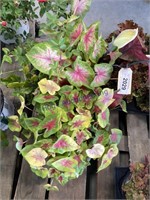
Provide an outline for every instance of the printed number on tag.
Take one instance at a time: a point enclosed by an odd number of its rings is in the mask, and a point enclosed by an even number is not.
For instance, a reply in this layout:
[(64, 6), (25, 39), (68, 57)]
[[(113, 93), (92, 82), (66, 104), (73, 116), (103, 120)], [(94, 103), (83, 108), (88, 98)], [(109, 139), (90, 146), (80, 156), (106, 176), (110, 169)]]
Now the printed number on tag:
[(132, 70), (129, 68), (123, 68), (119, 71), (118, 78), (118, 84), (117, 88), (118, 90), (118, 94), (122, 94), (127, 95), (131, 94), (132, 78)]

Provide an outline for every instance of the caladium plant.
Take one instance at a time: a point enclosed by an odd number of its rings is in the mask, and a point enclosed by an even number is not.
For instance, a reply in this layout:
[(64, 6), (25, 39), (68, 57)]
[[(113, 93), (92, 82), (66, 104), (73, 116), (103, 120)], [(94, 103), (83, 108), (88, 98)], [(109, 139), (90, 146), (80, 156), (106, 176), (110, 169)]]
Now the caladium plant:
[[(112, 54), (121, 55), (121, 53), (118, 54), (120, 48), (117, 40), (121, 41), (121, 48), (123, 43), (128, 44), (134, 38), (127, 35), (125, 41), (122, 41), (122, 36), (113, 43), (119, 48), (109, 49), (109, 44), (98, 34), (99, 30), (99, 24), (97, 21), (88, 27), (84, 24), (83, 18), (90, 6), (91, 0), (59, 0), (59, 4), (66, 6), (63, 13), (57, 12), (53, 10), (48, 15), (48, 21), (43, 30), (48, 37), (46, 42), (26, 42), (22, 47), (17, 47), (12, 53), (8, 50), (4, 48), (5, 54), (4, 61), (12, 62), (12, 55), (19, 62), (22, 68), (23, 77), (22, 79), (18, 76), (11, 75), (0, 80), (9, 88), (14, 88), (14, 95), (18, 97), (20, 104), (18, 111), (18, 115), (10, 116), (8, 120), (9, 122), (8, 126), (13, 131), (21, 132), (23, 137), (14, 137), (17, 144), (17, 148), (25, 159), (29, 164), (33, 173), (43, 178), (49, 178), (57, 180), (62, 185), (73, 179), (78, 178), (89, 164), (91, 159), (97, 159), (102, 161), (97, 171), (107, 168), (111, 163), (113, 158), (118, 155), (118, 145), (121, 139), (122, 131), (116, 128), (111, 129), (110, 119), (110, 108), (122, 103), (121, 95), (117, 98), (116, 91), (107, 87), (106, 84), (110, 80), (113, 69), (113, 65), (118, 56), (112, 56)], [(46, 184), (45, 189), (57, 190), (57, 188), (51, 184)], [(57, 1), (51, 1), (54, 5)], [(109, 60), (105, 61), (109, 56)]]

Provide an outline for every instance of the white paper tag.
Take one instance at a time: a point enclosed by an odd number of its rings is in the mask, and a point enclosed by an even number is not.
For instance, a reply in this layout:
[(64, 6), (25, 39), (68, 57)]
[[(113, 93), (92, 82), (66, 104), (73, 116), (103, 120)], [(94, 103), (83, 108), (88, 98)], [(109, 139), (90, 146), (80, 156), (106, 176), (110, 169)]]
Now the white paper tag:
[(118, 79), (118, 87), (117, 85), (118, 92), (116, 93), (120, 94), (127, 95), (131, 94), (132, 80), (132, 70), (129, 68), (121, 68), (120, 72), (119, 70)]

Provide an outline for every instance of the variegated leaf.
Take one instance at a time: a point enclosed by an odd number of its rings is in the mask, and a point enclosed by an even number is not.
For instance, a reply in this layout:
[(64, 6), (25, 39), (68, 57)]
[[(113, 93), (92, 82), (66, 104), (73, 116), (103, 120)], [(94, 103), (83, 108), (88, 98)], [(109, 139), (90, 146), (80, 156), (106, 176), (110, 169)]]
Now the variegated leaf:
[(19, 115), (22, 115), (23, 110), (25, 106), (25, 100), (23, 96), (19, 96), (20, 102), (21, 102), (21, 106), (20, 107), (17, 111)]
[(55, 95), (56, 91), (59, 91), (60, 90), (60, 86), (53, 81), (51, 80), (47, 80), (46, 78), (42, 78), (44, 79), (41, 79), (38, 83), (40, 90), (42, 93), (42, 94), (46, 94), (47, 92), (51, 95)]
[(58, 98), (58, 97), (53, 95), (47, 94), (43, 95), (45, 94), (39, 94), (35, 96), (33, 100), (36, 102), (43, 104), (49, 102), (53, 102), (59, 99)]
[(80, 60), (78, 59), (77, 59), (74, 64), (74, 68), (73, 69), (69, 69), (66, 71), (66, 75), (69, 82), (73, 85), (78, 87), (85, 86), (89, 87), (90, 84), (93, 79), (94, 75), (94, 73), (92, 69), (88, 63)]
[(48, 191), (59, 191), (58, 187), (56, 186), (54, 186), (50, 184), (45, 184), (44, 186), (44, 190), (45, 189)]
[(48, 154), (43, 149), (39, 148), (35, 148), (31, 150), (25, 155), (25, 158), (30, 165), (36, 167), (40, 167), (45, 165), (46, 163), (45, 158), (47, 158)]
[(42, 121), (38, 118), (33, 117), (31, 118), (25, 118), (24, 121), (29, 130), (32, 130), (30, 131), (35, 132), (39, 130), (40, 129), (39, 125), (41, 122)]
[(70, 35), (70, 41), (71, 45), (75, 45), (79, 40), (83, 31), (83, 26), (80, 22), (80, 24), (77, 24), (73, 30)]
[(112, 65), (111, 65), (107, 63), (100, 63), (102, 64), (98, 64), (94, 66), (94, 67), (96, 74), (95, 78), (94, 79), (91, 84), (91, 87), (96, 87), (104, 85), (109, 81), (111, 74), (113, 70)]
[(75, 167), (77, 167), (78, 163), (76, 160), (71, 157), (66, 157), (68, 158), (63, 158), (58, 160), (53, 163), (52, 162), (52, 166), (58, 170), (59, 170), (63, 172), (75, 172)]
[(111, 130), (112, 135), (111, 133), (110, 137), (110, 142), (112, 143), (119, 144), (121, 140), (122, 136), (122, 131), (119, 129), (114, 129), (116, 128), (112, 129)]
[(90, 138), (91, 138), (91, 133), (87, 130), (76, 130), (78, 131), (74, 131), (72, 137), (75, 137), (77, 142), (77, 144), (81, 145), (82, 143)]
[(84, 16), (82, 15), (86, 14), (84, 13), (88, 11), (91, 4), (91, 0), (72, 0), (72, 8), (71, 8), (74, 15)]
[(90, 116), (80, 115), (75, 115), (75, 116), (72, 121), (69, 122), (69, 125), (71, 125), (71, 130), (82, 130), (90, 127), (91, 121), (91, 117)]
[(20, 125), (18, 116), (14, 115), (10, 116), (8, 118), (8, 126), (11, 131), (13, 131), (20, 132), (21, 130), (21, 126)]
[(104, 128), (109, 124), (109, 120), (110, 114), (108, 107), (106, 110), (98, 114), (98, 122), (101, 127)]
[(95, 145), (91, 148), (93, 149), (87, 149), (86, 152), (87, 156), (94, 159), (99, 158), (102, 156), (105, 150), (105, 147), (101, 144), (93, 144)]
[(62, 154), (66, 152), (74, 151), (80, 148), (80, 147), (70, 136), (66, 135), (61, 135), (58, 140), (54, 143), (52, 147), (52, 151), (56, 152), (54, 153), (58, 153)]
[(49, 74), (49, 70), (51, 69), (50, 64), (51, 64), (56, 61), (59, 62), (66, 59), (66, 58), (62, 53), (57, 51), (58, 50), (53, 49), (49, 43), (43, 43), (45, 42), (37, 44), (36, 44), (26, 55), (29, 60), (35, 68), (39, 70), (41, 72), (45, 74)]

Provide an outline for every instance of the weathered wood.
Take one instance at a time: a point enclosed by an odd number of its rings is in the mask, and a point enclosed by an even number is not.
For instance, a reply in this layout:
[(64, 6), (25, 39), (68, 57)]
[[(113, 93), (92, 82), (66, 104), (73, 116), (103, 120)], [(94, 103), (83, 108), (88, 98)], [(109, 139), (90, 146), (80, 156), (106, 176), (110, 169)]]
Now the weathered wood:
[[(115, 167), (118, 166), (119, 166), (119, 155), (118, 155), (114, 158), (113, 159), (111, 165), (107, 168), (98, 173), (97, 182), (97, 199), (114, 199), (115, 195), (115, 175), (114, 177), (115, 171)], [(110, 119), (111, 127), (114, 128), (118, 128), (119, 126), (119, 119), (118, 112), (112, 112), (111, 115)]]
[(14, 176), (15, 166), (17, 152), (15, 146), (15, 142), (13, 142), (13, 133), (7, 130), (6, 133), (8, 137), (9, 145), (8, 147), (1, 147), (0, 150), (0, 199), (3, 200), (7, 200), (11, 198), (11, 194), (13, 185), (13, 180)]
[(130, 156), (130, 161), (134, 161), (134, 162), (138, 161), (142, 161), (147, 154), (150, 153), (150, 141), (148, 137), (148, 133), (147, 124), (146, 116), (140, 115), (128, 114), (127, 117), (127, 124), (128, 136), (128, 140)]
[[(81, 200), (85, 199), (86, 187), (86, 172), (84, 172), (83, 175), (82, 175), (77, 179), (73, 180), (69, 182), (64, 186), (63, 186), (56, 184), (59, 188), (59, 192), (50, 191), (49, 196), (49, 200), (58, 200), (62, 199), (67, 200)], [(55, 185), (54, 183), (53, 185)]]
[(128, 137), (124, 135), (123, 135), (119, 145), (118, 146), (119, 150), (122, 151), (129, 152), (128, 143)]
[(45, 188), (44, 190), (43, 185), (47, 183), (47, 181), (42, 179), (43, 178), (38, 177), (32, 172), (28, 163), (24, 160), (23, 161), (22, 166), (18, 182), (15, 195), (15, 200), (20, 200), (24, 199), (28, 200), (35, 199), (44, 200), (45, 198)]

